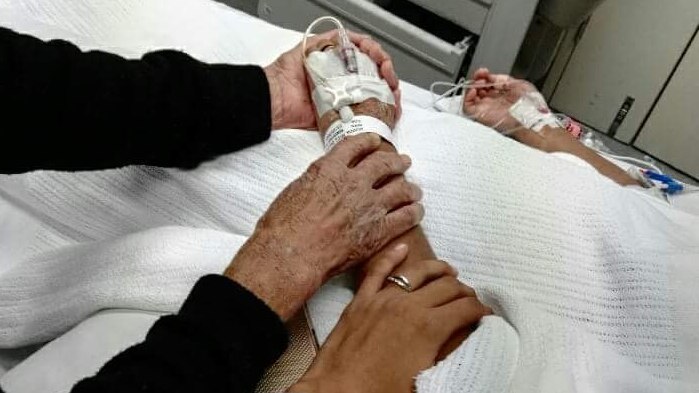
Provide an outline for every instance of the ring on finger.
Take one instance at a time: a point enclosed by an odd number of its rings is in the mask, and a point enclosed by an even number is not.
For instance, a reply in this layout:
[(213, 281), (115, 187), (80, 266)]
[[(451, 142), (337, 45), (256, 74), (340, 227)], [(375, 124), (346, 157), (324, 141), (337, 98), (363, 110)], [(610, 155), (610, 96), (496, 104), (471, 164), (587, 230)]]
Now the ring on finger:
[(397, 286), (405, 291), (409, 293), (413, 290), (412, 286), (410, 282), (405, 276), (401, 275), (392, 275), (388, 277), (387, 276), (386, 280)]

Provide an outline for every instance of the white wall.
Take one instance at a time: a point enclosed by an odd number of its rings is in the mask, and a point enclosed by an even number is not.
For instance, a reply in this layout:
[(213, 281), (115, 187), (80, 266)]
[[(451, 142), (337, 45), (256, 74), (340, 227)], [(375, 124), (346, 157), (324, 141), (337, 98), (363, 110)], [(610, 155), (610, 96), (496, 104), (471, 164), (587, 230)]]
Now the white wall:
[(699, 37), (697, 37), (690, 48), (662, 97), (638, 138), (635, 145), (653, 155), (695, 177), (699, 179), (699, 124), (697, 113), (699, 106)]
[(636, 101), (625, 122), (619, 129), (616, 138), (629, 143), (638, 130), (692, 35), (699, 21), (699, 0), (608, 0), (593, 14), (589, 25), (576, 49), (551, 102), (553, 107), (592, 126), (601, 131), (607, 131), (626, 97), (634, 97)]

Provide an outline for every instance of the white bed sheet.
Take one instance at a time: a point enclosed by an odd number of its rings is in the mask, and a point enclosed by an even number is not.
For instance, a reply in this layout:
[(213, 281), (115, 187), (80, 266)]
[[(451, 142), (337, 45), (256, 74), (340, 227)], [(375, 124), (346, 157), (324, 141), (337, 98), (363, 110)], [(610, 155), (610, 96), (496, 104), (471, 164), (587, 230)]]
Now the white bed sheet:
[[(557, 367), (567, 363), (575, 363), (588, 374), (566, 376), (566, 369), (533, 366), (508, 349), (526, 350), (508, 328), (482, 329), (461, 354), (467, 358), (500, 365), (504, 373), (499, 385), (491, 378), (474, 376), (466, 365), (460, 368), (438, 367), (421, 384), (421, 391), (448, 391), (455, 386), (446, 384), (451, 377), (484, 391), (565, 391), (573, 386), (583, 391), (597, 383), (601, 384), (598, 390), (631, 391), (640, 386), (657, 387), (667, 383), (668, 390), (681, 391), (682, 384), (692, 380), (683, 366), (699, 364), (695, 354), (675, 347), (670, 364), (658, 366), (669, 374), (659, 380), (646, 367), (628, 363), (629, 358), (608, 349), (585, 321), (555, 320), (550, 326), (517, 324), (522, 312), (546, 308), (545, 303), (533, 301), (532, 305), (521, 305), (497, 291), (507, 292), (512, 285), (535, 285), (536, 277), (528, 284), (497, 279), (498, 271), (509, 265), (501, 258), (517, 258), (496, 247), (505, 233), (529, 252), (527, 241), (548, 248), (555, 244), (549, 239), (508, 231), (506, 224), (516, 225), (516, 212), (510, 211), (509, 200), (522, 194), (541, 199), (568, 212), (566, 194), (553, 188), (582, 186), (594, 189), (597, 193), (588, 194), (594, 201), (576, 201), (595, 210), (585, 217), (592, 219), (616, 209), (628, 213), (619, 217), (620, 221), (610, 225), (632, 227), (657, 224), (663, 228), (646, 231), (636, 227), (623, 239), (604, 239), (615, 252), (630, 253), (620, 243), (634, 241), (639, 234), (654, 234), (666, 245), (642, 237), (638, 252), (628, 254), (643, 260), (644, 253), (667, 258), (670, 271), (663, 273), (674, 279), (697, 277), (698, 234), (689, 230), (698, 221), (646, 198), (637, 198), (602, 179), (596, 179), (590, 171), (572, 167), (561, 170), (551, 159), (502, 140), (473, 125), (473, 140), (483, 145), (472, 146), (460, 136), (445, 130), (428, 130), (436, 121), (462, 129), (468, 123), (445, 115), (422, 113), (417, 109), (429, 102), (429, 92), (403, 84), (407, 121), (424, 128), (432, 143), (444, 143), (445, 157), (435, 157), (435, 151), (421, 151), (422, 140), (413, 133), (399, 138), (399, 144), (416, 156), (415, 176), (423, 181), (426, 192), (426, 202), (440, 202), (440, 196), (457, 194), (464, 203), (471, 200), (480, 202), (471, 216), (448, 202), (428, 214), (425, 226), (439, 254), (459, 264), (459, 268), (489, 299), (496, 299), (521, 337), (528, 328), (544, 328), (553, 335), (535, 342), (543, 348), (581, 348), (559, 340), (589, 340), (586, 353), (570, 353), (560, 360), (541, 356)], [(271, 62), (280, 53), (296, 44), (300, 34), (282, 30), (213, 2), (188, 0), (174, 1), (155, 0), (147, 1), (125, 0), (93, 1), (81, 0), (0, 0), (0, 24), (44, 38), (66, 38), (78, 43), (84, 48), (103, 48), (133, 57), (152, 49), (177, 47), (206, 61), (264, 64)], [(3, 377), (0, 381), (8, 391), (29, 392), (61, 389), (98, 368), (100, 361), (141, 338), (144, 330), (155, 317), (138, 313), (120, 311), (90, 318), (47, 346)], [(674, 290), (660, 295), (678, 308), (672, 316), (683, 320), (670, 326), (679, 331), (677, 342), (699, 349), (696, 338), (684, 330), (697, 327), (697, 296), (680, 283), (672, 281)], [(477, 357), (470, 352), (484, 351), (479, 336), (501, 332), (502, 359)], [(261, 154), (264, 150), (282, 149), (287, 140), (308, 143), (308, 134), (276, 134), (268, 145), (251, 150), (250, 155)], [(21, 260), (37, 251), (3, 239), (0, 248), (4, 256), (11, 255)], [(350, 292), (330, 287), (319, 298), (344, 305), (349, 300)], [(261, 207), (256, 204), (242, 224), (231, 223), (233, 232), (247, 234)], [(508, 180), (515, 167), (508, 167), (504, 152), (522, 160), (522, 179)], [(471, 176), (466, 183), (441, 183), (439, 177), (453, 175), (461, 165), (465, 176)], [(26, 217), (20, 212), (0, 222), (2, 228), (16, 228), (15, 222)], [(575, 257), (581, 250), (549, 250), (581, 263), (587, 260)], [(97, 352), (80, 345), (91, 338), (106, 343)], [(311, 149), (308, 156), (293, 163), (289, 176), (321, 149)], [(494, 213), (502, 222), (471, 222), (484, 217), (484, 212)], [(139, 328), (116, 330), (113, 318)], [(580, 178), (580, 183), (555, 178), (568, 172)], [(327, 334), (335, 314), (323, 319), (322, 334)], [(601, 201), (609, 197), (609, 209), (598, 207), (592, 202)], [(591, 288), (606, 293), (605, 284), (592, 282)], [(0, 273), (13, 267), (7, 259), (3, 258)], [(537, 216), (527, 216), (535, 224), (549, 223), (549, 216), (537, 222)], [(574, 222), (557, 228), (571, 229), (586, 223)], [(490, 319), (486, 324), (502, 326), (504, 319)], [(61, 249), (66, 239), (54, 238), (56, 249)], [(522, 298), (536, 298), (535, 294), (522, 289)], [(599, 357), (607, 361), (602, 364), (586, 364)], [(631, 386), (625, 376), (634, 376), (638, 384)], [(600, 250), (582, 250), (583, 254), (596, 255)], [(540, 213), (545, 216), (553, 211), (542, 206)], [(675, 237), (670, 231), (674, 229), (687, 232)], [(535, 174), (536, 168), (548, 174), (540, 178)], [(492, 192), (486, 199), (476, 190)], [(57, 362), (67, 354), (71, 354), (70, 361)], [(541, 187), (541, 195), (527, 188)], [(438, 172), (442, 164), (452, 171)], [(318, 314), (328, 310), (316, 304)], [(503, 151), (482, 151), (494, 146)], [(519, 363), (519, 371), (513, 371), (513, 362)], [(456, 369), (461, 374), (445, 376)], [(559, 336), (556, 327), (567, 334)], [(613, 375), (624, 370), (628, 375)], [(498, 262), (484, 267), (486, 261)], [(694, 391), (696, 385), (684, 385)], [(606, 375), (604, 365), (611, 365)], [(35, 378), (40, 372), (46, 378)], [(510, 182), (510, 189), (501, 185)], [(492, 345), (486, 349), (497, 352)]]

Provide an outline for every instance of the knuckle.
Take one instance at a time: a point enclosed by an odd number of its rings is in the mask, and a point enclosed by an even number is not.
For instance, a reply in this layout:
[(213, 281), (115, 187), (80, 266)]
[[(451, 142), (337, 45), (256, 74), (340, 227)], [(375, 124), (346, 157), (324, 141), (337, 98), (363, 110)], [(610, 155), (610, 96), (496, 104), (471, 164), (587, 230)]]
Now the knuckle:
[(308, 174), (312, 176), (316, 176), (321, 174), (325, 165), (324, 166), (325, 160), (322, 158), (311, 163), (308, 168), (306, 172)]
[(451, 265), (444, 261), (439, 260), (435, 260), (431, 262), (435, 265), (435, 270), (443, 274), (447, 274), (451, 272), (453, 270), (452, 269)]
[(385, 191), (387, 195), (388, 202), (394, 204), (401, 204), (407, 202), (413, 201), (413, 192), (412, 188), (408, 184), (393, 184), (389, 189)]
[(468, 287), (463, 284), (457, 280), (456, 280), (458, 287), (457, 291), (459, 295), (464, 297), (468, 297), (471, 292)]
[[(364, 246), (365, 251), (366, 251), (365, 255), (370, 255), (378, 251), (384, 242), (384, 238), (386, 238), (386, 229), (381, 229), (381, 230), (373, 234), (366, 237), (366, 242)], [(378, 226), (383, 227), (383, 224)]]
[(447, 289), (451, 292), (458, 294), (462, 293), (462, 287), (460, 283), (456, 278), (452, 276), (447, 275), (440, 278), (440, 285)]
[(376, 141), (381, 141), (377, 134), (371, 133), (360, 133), (362, 134), (355, 135), (348, 139), (352, 140), (356, 144), (366, 148), (375, 144)]
[(485, 306), (477, 299), (472, 297), (464, 299), (464, 305), (465, 313), (468, 314), (474, 315), (478, 318), (482, 317), (482, 316), (486, 315), (486, 311)]
[(353, 155), (356, 156), (360, 154), (367, 149), (368, 145), (368, 141), (364, 135), (358, 135), (352, 137), (350, 148)]
[(459, 295), (466, 295), (469, 293), (468, 288), (455, 277), (453, 276), (447, 276), (449, 279), (449, 283), (455, 290)]
[(379, 162), (380, 166), (380, 169), (378, 169), (379, 174), (380, 173), (393, 173), (395, 170), (395, 166), (393, 162), (389, 159), (383, 159)]
[(481, 302), (478, 299), (474, 298), (469, 298), (474, 300), (475, 304), (474, 306), (476, 309), (478, 314), (481, 318), (487, 315), (489, 315), (489, 311), (486, 305)]
[(369, 140), (366, 134), (360, 134), (348, 137), (337, 145), (337, 150), (341, 151), (348, 150), (352, 153), (358, 153), (364, 150), (369, 144)]
[(435, 262), (439, 263), (440, 266), (445, 269), (450, 269), (453, 267), (447, 262), (442, 260), (438, 260)]
[(422, 200), (423, 196), (423, 192), (421, 186), (420, 188), (417, 184), (411, 183), (409, 183), (411, 188), (411, 193), (412, 199), (418, 201), (418, 200)]
[(401, 201), (411, 201), (416, 199), (417, 195), (418, 192), (416, 191), (415, 186), (411, 184), (406, 182), (406, 183), (401, 184), (399, 197), (400, 196)]
[(407, 208), (402, 209), (402, 215), (401, 219), (405, 225), (409, 225), (414, 224), (420, 221), (421, 217), (421, 213), (420, 212), (421, 208), (419, 204), (416, 204), (405, 207)]
[(382, 151), (375, 153), (374, 157), (377, 163), (384, 166), (384, 167), (391, 168), (395, 166), (398, 159), (399, 159), (399, 155), (397, 153)]

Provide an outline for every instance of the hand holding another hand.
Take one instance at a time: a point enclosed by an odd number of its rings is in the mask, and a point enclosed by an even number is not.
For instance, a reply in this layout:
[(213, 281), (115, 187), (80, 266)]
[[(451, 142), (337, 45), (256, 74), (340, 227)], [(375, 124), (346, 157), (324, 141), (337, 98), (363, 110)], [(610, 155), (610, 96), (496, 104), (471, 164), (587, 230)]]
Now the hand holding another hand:
[[(264, 69), (269, 82), (272, 102), (273, 129), (293, 128), (304, 129), (310, 129), (317, 128), (316, 112), (312, 102), (304, 64), (302, 46), (300, 44), (282, 55), (274, 62)], [(387, 82), (394, 94), (397, 104), (397, 117), (400, 117), (400, 98), (399, 81), (396, 75), (391, 58), (379, 44), (368, 36), (355, 33), (348, 31), (350, 39), (354, 45), (376, 62), (382, 76)], [(323, 42), (334, 40), (338, 34), (336, 30), (317, 35), (309, 39), (308, 43), (309, 47), (316, 47)]]
[[(314, 363), (301, 380), (287, 392), (292, 393), (362, 393), (413, 392), (414, 380), (418, 373), (433, 366), (437, 360), (444, 344), (456, 333), (475, 324), (484, 316), (493, 312), (477, 300), (474, 290), (457, 281), (455, 269), (440, 261), (424, 261), (419, 268), (407, 268), (401, 265), (407, 254), (408, 249), (404, 244), (385, 252), (369, 266), (366, 276), (356, 296), (323, 346)], [(386, 280), (390, 274), (401, 274), (410, 280), (413, 290), (409, 293)]]
[(282, 192), (259, 221), (253, 234), (235, 257), (225, 274), (247, 288), (268, 304), (284, 320), (289, 319), (328, 278), (367, 259), (392, 240), (417, 225), (424, 215), (423, 207), (417, 203), (423, 194), (416, 185), (406, 182), (402, 175), (411, 165), (409, 157), (378, 150), (382, 140), (377, 134), (368, 133), (351, 137), (339, 144), (329, 153), (312, 164), (305, 173)]

